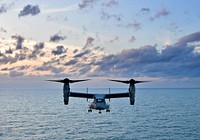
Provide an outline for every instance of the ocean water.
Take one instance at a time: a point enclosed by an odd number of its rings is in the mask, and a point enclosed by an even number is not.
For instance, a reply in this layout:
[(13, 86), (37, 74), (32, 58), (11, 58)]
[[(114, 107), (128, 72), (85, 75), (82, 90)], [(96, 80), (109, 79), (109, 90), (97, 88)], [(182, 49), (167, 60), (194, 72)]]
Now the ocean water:
[[(69, 106), (63, 105), (62, 89), (0, 89), (0, 139), (3, 140), (45, 140), (82, 139), (110, 139), (117, 140), (115, 139), (123, 140), (121, 139), (133, 140), (150, 139), (154, 140), (158, 139), (185, 140), (200, 140), (200, 89), (136, 89), (136, 102), (134, 106), (129, 106), (129, 98), (117, 99), (112, 99), (106, 102), (111, 105), (111, 112), (107, 114), (104, 110), (100, 115), (97, 110), (91, 113), (87, 113), (88, 105), (92, 100), (87, 101), (86, 99), (70, 98)], [(112, 92), (117, 92), (126, 91), (125, 89), (111, 89)], [(90, 92), (99, 92), (97, 89)]]

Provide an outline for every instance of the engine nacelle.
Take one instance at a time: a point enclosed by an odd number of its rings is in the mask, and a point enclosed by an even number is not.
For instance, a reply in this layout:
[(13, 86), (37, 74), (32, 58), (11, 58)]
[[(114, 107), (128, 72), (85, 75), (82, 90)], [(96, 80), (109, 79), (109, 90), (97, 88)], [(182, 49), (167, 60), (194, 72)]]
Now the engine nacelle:
[(64, 104), (67, 105), (68, 105), (69, 101), (70, 88), (69, 83), (64, 83), (63, 90)]
[(134, 105), (135, 101), (135, 85), (130, 83), (129, 90), (129, 91), (130, 105)]

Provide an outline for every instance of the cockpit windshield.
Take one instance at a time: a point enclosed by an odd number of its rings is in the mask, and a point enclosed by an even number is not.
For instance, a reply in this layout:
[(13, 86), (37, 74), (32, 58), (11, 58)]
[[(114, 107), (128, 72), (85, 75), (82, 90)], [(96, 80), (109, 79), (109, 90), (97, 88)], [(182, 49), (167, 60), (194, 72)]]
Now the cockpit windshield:
[(104, 99), (96, 99), (97, 102), (104, 102)]

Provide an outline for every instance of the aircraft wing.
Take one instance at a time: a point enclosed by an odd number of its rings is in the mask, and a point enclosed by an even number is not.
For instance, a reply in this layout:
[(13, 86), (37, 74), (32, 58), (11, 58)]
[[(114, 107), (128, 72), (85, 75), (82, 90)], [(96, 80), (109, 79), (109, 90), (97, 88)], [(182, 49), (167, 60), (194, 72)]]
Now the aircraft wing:
[(70, 92), (70, 95), (68, 96), (73, 97), (86, 98), (94, 98), (94, 94), (82, 93), (74, 92)]
[(114, 98), (120, 98), (129, 97), (129, 92), (125, 92), (127, 93), (117, 93), (111, 94), (113, 93), (109, 94), (105, 94), (105, 98), (107, 99)]

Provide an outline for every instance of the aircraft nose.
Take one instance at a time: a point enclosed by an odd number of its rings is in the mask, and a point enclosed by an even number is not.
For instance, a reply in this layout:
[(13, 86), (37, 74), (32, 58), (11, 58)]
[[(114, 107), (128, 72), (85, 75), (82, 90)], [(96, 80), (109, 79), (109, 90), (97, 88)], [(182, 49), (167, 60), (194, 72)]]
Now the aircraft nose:
[(100, 103), (97, 103), (96, 106), (96, 108), (101, 109), (105, 109), (106, 108), (104, 104)]

